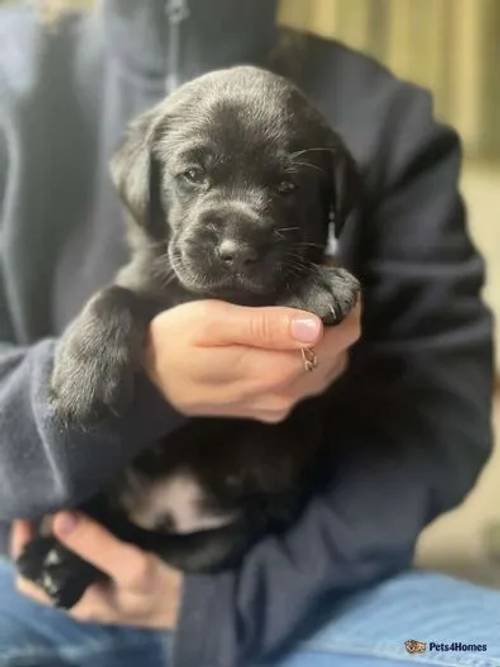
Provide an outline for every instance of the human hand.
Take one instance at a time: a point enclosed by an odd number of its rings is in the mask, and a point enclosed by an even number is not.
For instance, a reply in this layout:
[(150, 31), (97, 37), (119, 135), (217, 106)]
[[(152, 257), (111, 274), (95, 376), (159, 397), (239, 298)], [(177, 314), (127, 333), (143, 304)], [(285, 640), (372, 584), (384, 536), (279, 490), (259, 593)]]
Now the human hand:
[[(305, 398), (322, 393), (347, 367), (348, 349), (360, 336), (360, 307), (359, 303), (341, 324), (325, 331), (319, 318), (308, 312), (282, 307), (249, 308), (214, 300), (207, 300), (183, 304), (157, 315), (150, 324), (145, 356), (145, 368), (149, 377), (168, 401), (182, 413), (192, 416), (219, 416), (249, 418), (274, 424), (285, 419), (296, 404)], [(312, 373), (305, 373), (300, 348), (314, 346), (319, 361), (318, 368)]]
[[(133, 545), (122, 542), (109, 533), (106, 529), (85, 515), (72, 512), (61, 512), (54, 517), (53, 530), (57, 538), (67, 547), (109, 575), (110, 580), (91, 584), (78, 603), (66, 613), (80, 621), (108, 624), (131, 625), (148, 628), (171, 629), (175, 627), (180, 598), (182, 579), (181, 573), (168, 566), (154, 555), (143, 551)], [(14, 559), (20, 555), (25, 544), (34, 537), (31, 523), (22, 519), (13, 523), (11, 539), (11, 554)], [(18, 576), (16, 583), (20, 592), (43, 604), (51, 605), (51, 601), (45, 593), (31, 581)]]

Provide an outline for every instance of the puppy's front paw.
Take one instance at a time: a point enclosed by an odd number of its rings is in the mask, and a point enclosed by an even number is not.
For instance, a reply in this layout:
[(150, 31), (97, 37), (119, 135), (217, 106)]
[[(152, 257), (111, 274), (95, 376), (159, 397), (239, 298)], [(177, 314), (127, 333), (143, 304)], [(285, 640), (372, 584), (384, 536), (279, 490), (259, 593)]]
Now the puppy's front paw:
[(360, 283), (350, 272), (343, 268), (331, 267), (320, 267), (321, 279), (317, 285), (317, 289), (310, 292), (309, 296), (310, 300), (309, 309), (320, 317), (325, 325), (335, 325), (340, 323), (349, 313), (357, 303), (360, 293)]
[(127, 291), (115, 286), (104, 290), (93, 298), (63, 336), (56, 351), (51, 387), (54, 405), (58, 416), (65, 422), (83, 424), (94, 421), (109, 413), (121, 414), (132, 400), (134, 379), (138, 364), (144, 329), (135, 319), (127, 302)]
[(103, 576), (98, 570), (59, 543), (54, 537), (39, 537), (28, 543), (16, 562), (17, 570), (21, 575), (37, 584), (49, 597), (55, 606), (69, 609), (77, 602), (91, 583)]
[(57, 353), (51, 383), (51, 388), (54, 406), (58, 415), (64, 422), (84, 424), (95, 421), (108, 413), (120, 414), (132, 400), (133, 393), (134, 367), (127, 350), (108, 350), (103, 340), (100, 346), (97, 339), (81, 341), (76, 337), (68, 341), (63, 341)]
[(360, 293), (360, 283), (353, 275), (343, 268), (320, 266), (298, 287), (297, 292), (288, 296), (282, 305), (306, 310), (315, 314), (320, 317), (325, 325), (332, 325), (339, 324), (348, 314), (356, 304)]

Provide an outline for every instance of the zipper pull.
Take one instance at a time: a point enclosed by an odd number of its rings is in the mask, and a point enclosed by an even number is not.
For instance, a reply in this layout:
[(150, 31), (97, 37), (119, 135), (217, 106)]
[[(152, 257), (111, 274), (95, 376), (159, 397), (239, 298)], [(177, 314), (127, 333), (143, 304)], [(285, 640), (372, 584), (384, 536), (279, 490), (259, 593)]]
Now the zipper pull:
[(189, 10), (186, 0), (166, 0), (165, 7), (165, 11), (168, 22), (167, 72), (165, 80), (166, 94), (172, 93), (179, 85), (180, 81), (179, 77), (180, 59), (181, 35), (181, 23), (189, 17)]
[(189, 9), (186, 0), (167, 0), (166, 2), (165, 11), (169, 21), (172, 24), (178, 24), (189, 17)]

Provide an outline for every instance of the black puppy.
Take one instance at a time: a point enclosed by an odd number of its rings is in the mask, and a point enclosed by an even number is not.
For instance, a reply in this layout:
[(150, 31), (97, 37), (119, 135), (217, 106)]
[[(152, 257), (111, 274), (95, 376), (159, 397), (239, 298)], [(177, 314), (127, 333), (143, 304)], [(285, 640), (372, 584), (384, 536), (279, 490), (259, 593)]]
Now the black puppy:
[[(359, 284), (345, 269), (327, 267), (323, 261), (331, 222), (338, 234), (358, 195), (356, 166), (340, 140), (294, 84), (269, 72), (251, 67), (239, 67), (208, 74), (187, 84), (132, 124), (127, 139), (112, 161), (112, 177), (129, 212), (131, 259), (112, 284), (96, 293), (59, 341), (52, 381), (55, 405), (62, 419), (84, 425), (106, 413), (124, 411), (132, 398), (148, 323), (159, 312), (182, 302), (203, 298), (215, 298), (253, 306), (279, 304), (313, 311), (327, 324), (339, 323), (357, 301)], [(207, 571), (232, 565), (258, 536), (290, 523), (314, 483), (323, 442), (324, 407), (320, 398), (300, 404), (287, 420), (274, 426), (245, 420), (195, 419), (144, 453), (104, 492), (81, 507), (120, 537), (152, 550), (183, 571)], [(102, 574), (66, 550), (50, 535), (31, 542), (17, 563), (21, 573), (39, 583), (59, 606), (71, 607), (89, 584)]]

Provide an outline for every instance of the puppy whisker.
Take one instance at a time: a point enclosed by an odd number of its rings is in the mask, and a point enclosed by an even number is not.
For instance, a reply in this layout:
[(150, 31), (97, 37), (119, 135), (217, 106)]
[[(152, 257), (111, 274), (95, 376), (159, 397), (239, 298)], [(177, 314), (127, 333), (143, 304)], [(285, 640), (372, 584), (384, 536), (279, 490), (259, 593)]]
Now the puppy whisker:
[[(296, 161), (293, 163), (293, 167), (303, 167), (313, 169), (321, 173), (326, 173), (324, 169), (318, 165), (317, 165), (313, 163), (302, 161)], [(293, 171), (297, 171), (295, 168)]]
[(325, 147), (313, 147), (299, 150), (288, 155), (292, 160), (298, 157), (300, 157), (304, 154), (308, 152), (317, 152), (322, 151), (331, 152), (335, 153), (336, 151), (335, 147), (323, 146)]
[(301, 242), (295, 242), (293, 246), (299, 248), (306, 247), (306, 248), (311, 247), (323, 249), (325, 248), (324, 244), (311, 242), (299, 241)]

